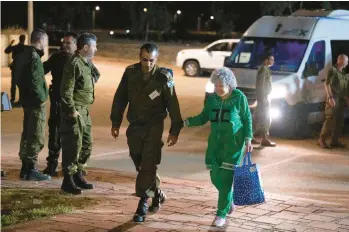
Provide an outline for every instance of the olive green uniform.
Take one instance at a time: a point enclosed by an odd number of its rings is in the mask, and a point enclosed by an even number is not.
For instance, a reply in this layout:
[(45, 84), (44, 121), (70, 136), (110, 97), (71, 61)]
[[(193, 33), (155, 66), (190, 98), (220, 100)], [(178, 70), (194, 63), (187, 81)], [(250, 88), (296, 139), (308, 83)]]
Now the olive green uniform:
[(127, 118), (130, 124), (126, 132), (127, 140), (130, 151), (130, 155), (138, 172), (136, 183), (136, 195), (139, 197), (153, 197), (156, 190), (159, 186), (159, 178), (157, 174), (157, 166), (161, 161), (161, 150), (164, 144), (162, 140), (162, 136), (164, 128), (164, 120), (169, 112), (171, 123), (170, 134), (178, 136), (183, 125), (182, 117), (181, 117), (179, 105), (174, 86), (173, 76), (169, 70), (155, 66), (149, 75), (143, 74), (141, 70), (141, 64), (137, 63), (126, 68), (118, 88), (115, 94), (110, 117), (114, 128), (120, 128), (126, 106), (129, 104)]
[(268, 66), (262, 65), (258, 70), (256, 80), (256, 87), (257, 105), (255, 115), (254, 131), (255, 135), (260, 135), (265, 138), (269, 135), (269, 130), (271, 123), (270, 114), (269, 116), (270, 102), (269, 97), (268, 97), (271, 92), (272, 88), (272, 82), (271, 71)]
[[(50, 103), (51, 101), (50, 110), (50, 116), (48, 121), (49, 129), (49, 139), (48, 144), (49, 154), (47, 158), (48, 163), (57, 167), (59, 155), (61, 148), (61, 138), (59, 130), (60, 128), (61, 118), (60, 114), (61, 104), (60, 87), (62, 79), (64, 67), (67, 62), (71, 60), (72, 55), (64, 51), (60, 51), (55, 53), (44, 63), (44, 67), (45, 73), (51, 72), (52, 78), (51, 84), (49, 89)], [(92, 75), (96, 83), (100, 75), (97, 69), (90, 60), (88, 62), (92, 69)]]
[[(89, 62), (85, 61), (83, 57), (78, 54), (74, 54), (71, 59), (66, 65), (64, 69), (60, 90), (61, 100), (61, 124), (60, 128), (62, 147), (62, 166), (64, 174), (74, 175), (79, 169), (79, 171), (83, 170), (91, 154), (92, 146), (92, 139), (91, 128), (92, 124), (89, 111), (89, 107), (94, 101), (94, 82), (92, 74), (92, 68)], [(69, 114), (73, 114), (75, 111), (80, 112), (78, 116), (74, 118), (69, 116)]]
[(23, 130), (21, 138), (19, 155), (23, 163), (29, 164), (30, 168), (35, 168), (35, 166), (39, 152), (43, 149), (44, 145), (45, 128), (46, 118), (46, 109), (45, 102), (48, 97), (48, 91), (44, 73), (43, 64), (40, 57), (44, 54), (43, 53), (31, 46), (25, 46), (22, 53), (17, 58), (14, 68), (16, 81), (19, 86), (21, 102), (24, 110)]
[(337, 143), (339, 138), (342, 126), (343, 126), (344, 120), (345, 97), (349, 97), (349, 82), (348, 77), (345, 76), (344, 72), (339, 70), (338, 68), (334, 66), (328, 72), (325, 84), (330, 86), (335, 103), (336, 103), (334, 107), (329, 106), (329, 99), (327, 95), (325, 110), (325, 121), (322, 127), (320, 136), (325, 138), (332, 132), (332, 143)]

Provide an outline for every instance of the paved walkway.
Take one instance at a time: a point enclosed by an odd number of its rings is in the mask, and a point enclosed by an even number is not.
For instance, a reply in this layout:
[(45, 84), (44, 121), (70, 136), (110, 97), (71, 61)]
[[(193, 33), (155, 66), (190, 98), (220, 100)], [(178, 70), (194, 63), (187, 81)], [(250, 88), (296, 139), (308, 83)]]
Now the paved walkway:
[[(312, 201), (285, 195), (266, 194), (267, 201), (263, 204), (245, 207), (238, 207), (228, 219), (226, 227), (219, 229), (210, 226), (214, 217), (217, 199), (217, 191), (207, 182), (186, 181), (164, 178), (162, 188), (169, 198), (158, 213), (148, 216), (146, 222), (142, 224), (132, 223), (132, 217), (137, 205), (137, 199), (134, 195), (134, 177), (124, 173), (106, 170), (94, 170), (89, 173), (89, 180), (95, 175), (107, 176), (102, 180), (108, 179), (108, 176), (113, 176), (113, 183), (94, 181), (96, 188), (91, 191), (85, 191), (83, 196), (92, 196), (102, 198), (101, 203), (81, 210), (76, 210), (71, 213), (29, 222), (12, 227), (2, 228), (3, 232), (44, 232), (48, 231), (75, 232), (92, 232), (143, 231), (147, 232), (154, 231), (228, 231), (245, 232), (252, 231), (289, 231), (312, 232), (325, 232), (330, 231), (349, 232), (349, 208), (339, 205), (316, 201)], [(59, 190), (62, 179), (54, 179), (50, 182), (28, 182), (20, 181), (11, 175), (2, 181), (2, 187), (17, 188), (46, 188)], [(4, 166), (5, 170), (12, 167)]]

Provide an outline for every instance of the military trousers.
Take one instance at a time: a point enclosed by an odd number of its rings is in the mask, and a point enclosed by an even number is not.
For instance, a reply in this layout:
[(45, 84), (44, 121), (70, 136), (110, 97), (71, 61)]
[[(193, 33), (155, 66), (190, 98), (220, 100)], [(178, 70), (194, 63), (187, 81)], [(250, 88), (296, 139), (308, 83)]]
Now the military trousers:
[(322, 127), (320, 135), (321, 137), (325, 138), (330, 135), (332, 136), (332, 143), (334, 143), (338, 142), (339, 137), (340, 137), (344, 122), (344, 116), (345, 100), (342, 98), (339, 98), (335, 99), (336, 104), (334, 108), (329, 105), (329, 101), (327, 98), (327, 102), (325, 108), (325, 121)]
[(49, 152), (47, 159), (46, 157), (47, 162), (53, 164), (57, 166), (61, 148), (61, 141), (60, 130), (59, 132), (61, 122), (60, 109), (60, 102), (51, 98), (50, 113), (49, 120), (48, 118), (49, 134), (48, 146)]
[(135, 188), (136, 190), (136, 195), (139, 197), (154, 197), (155, 192), (160, 185), (160, 178), (157, 172), (157, 165), (159, 165), (161, 161), (161, 151), (164, 144), (162, 140), (162, 136), (164, 128), (164, 121), (162, 120), (159, 122), (152, 122), (148, 124), (144, 125), (130, 124), (126, 131), (127, 141), (129, 147), (131, 159), (132, 159), (136, 169), (138, 173), (137, 175)]
[(269, 131), (271, 124), (271, 120), (269, 111), (270, 109), (270, 103), (269, 99), (265, 98), (266, 99), (257, 100), (258, 105), (257, 103), (256, 111), (254, 117), (253, 127), (254, 135), (259, 135), (265, 138), (269, 136)]
[(210, 173), (211, 181), (218, 191), (218, 199), (217, 210), (216, 215), (220, 217), (225, 218), (228, 213), (229, 212), (233, 202), (233, 192), (232, 188), (233, 182), (234, 172), (235, 171), (226, 169), (220, 168), (218, 164), (213, 164)]
[(38, 159), (38, 155), (44, 147), (45, 134), (46, 116), (46, 106), (45, 104), (41, 106), (36, 108), (27, 107), (23, 107), (24, 115), (23, 125), (23, 129), (21, 137), (19, 154), (20, 158), (23, 162), (28, 163), (35, 165)]
[(92, 125), (91, 118), (89, 112), (88, 106), (75, 106), (76, 110), (80, 113), (76, 118), (70, 117), (64, 112), (61, 113), (61, 123), (60, 130), (61, 134), (62, 150), (62, 168), (64, 173), (71, 175), (75, 174), (78, 171), (82, 171), (86, 166), (91, 154), (93, 141), (91, 129)]

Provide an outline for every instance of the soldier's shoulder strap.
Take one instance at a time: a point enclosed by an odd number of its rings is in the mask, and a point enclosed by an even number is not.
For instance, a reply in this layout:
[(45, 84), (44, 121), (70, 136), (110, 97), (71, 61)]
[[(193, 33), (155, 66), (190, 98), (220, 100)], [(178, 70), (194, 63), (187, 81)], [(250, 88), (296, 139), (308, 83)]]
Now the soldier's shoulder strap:
[(173, 70), (168, 68), (161, 67), (160, 69), (159, 67), (159, 70), (160, 74), (161, 74), (166, 77), (167, 86), (170, 88), (174, 86)]

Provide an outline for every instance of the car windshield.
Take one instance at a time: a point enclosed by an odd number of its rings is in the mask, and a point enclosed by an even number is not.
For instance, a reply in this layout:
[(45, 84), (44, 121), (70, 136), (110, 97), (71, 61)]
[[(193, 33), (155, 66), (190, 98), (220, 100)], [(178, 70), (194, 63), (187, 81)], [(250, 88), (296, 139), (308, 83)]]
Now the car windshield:
[(271, 68), (271, 70), (278, 71), (293, 72), (297, 72), (302, 60), (308, 45), (308, 40), (285, 39), (273, 38), (244, 37), (239, 43), (234, 50), (232, 54), (227, 61), (226, 66), (234, 68), (242, 68), (257, 69), (262, 62), (263, 56), (267, 53), (273, 53), (275, 60), (275, 64)]

